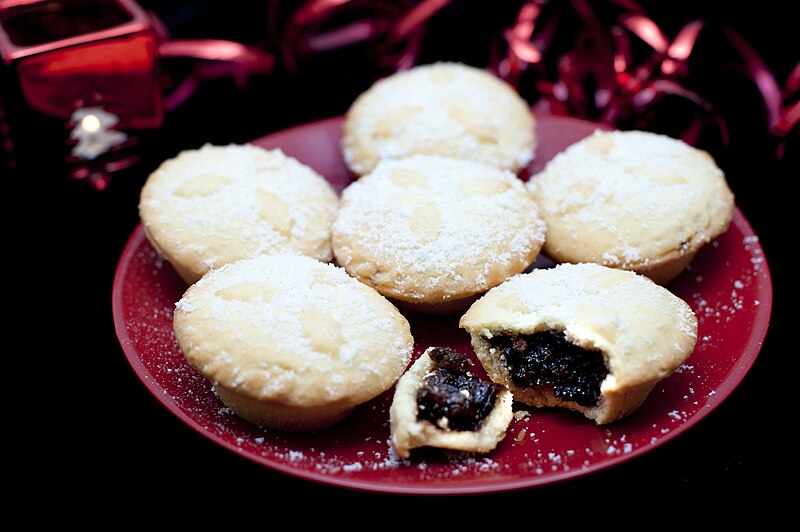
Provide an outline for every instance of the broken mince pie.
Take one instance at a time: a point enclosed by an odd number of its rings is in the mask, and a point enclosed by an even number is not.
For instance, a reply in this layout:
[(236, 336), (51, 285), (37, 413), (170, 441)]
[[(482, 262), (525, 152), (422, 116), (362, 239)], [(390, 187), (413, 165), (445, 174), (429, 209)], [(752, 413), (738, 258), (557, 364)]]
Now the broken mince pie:
[(640, 274), (589, 263), (565, 264), (549, 269), (540, 269), (513, 277), (475, 302), (460, 320), (460, 327), (468, 331), (477, 355), (492, 381), (509, 387), (515, 400), (536, 407), (562, 407), (579, 412), (599, 425), (612, 422), (631, 414), (642, 404), (657, 383), (674, 372), (692, 353), (697, 339), (697, 319), (688, 304), (668, 290)]
[(391, 432), (391, 446), (401, 458), (409, 458), (411, 449), (426, 446), (481, 453), (491, 451), (505, 436), (507, 428), (512, 418), (512, 396), (507, 387), (478, 378), (471, 371), (472, 361), (465, 355), (448, 348), (429, 347), (398, 381), (390, 410)]

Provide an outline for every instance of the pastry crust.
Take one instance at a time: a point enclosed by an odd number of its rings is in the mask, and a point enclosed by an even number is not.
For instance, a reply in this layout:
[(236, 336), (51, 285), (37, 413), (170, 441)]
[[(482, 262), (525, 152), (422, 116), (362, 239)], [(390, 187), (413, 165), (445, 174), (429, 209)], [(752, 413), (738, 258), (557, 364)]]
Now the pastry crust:
[(506, 387), (499, 391), (494, 407), (477, 431), (460, 431), (444, 429), (426, 420), (418, 419), (417, 392), (422, 385), (424, 377), (436, 367), (429, 354), (433, 347), (426, 349), (397, 383), (392, 404), (390, 408), (391, 445), (400, 458), (408, 458), (412, 449), (422, 447), (435, 447), (461, 451), (484, 453), (491, 451), (503, 440), (513, 415), (513, 400), (511, 392)]
[(434, 312), (445, 303), (462, 302), (461, 312), (472, 302), (471, 298), (500, 283), (512, 275), (523, 271), (535, 260), (544, 241), (544, 225), (537, 213), (537, 207), (520, 180), (511, 173), (474, 162), (431, 156), (415, 156), (404, 160), (382, 161), (374, 171), (349, 185), (343, 192), (338, 217), (333, 226), (332, 245), (335, 259), (350, 274), (389, 298), (413, 304), (415, 310)]
[(338, 210), (338, 197), (328, 182), (309, 167), (277, 150), (268, 150), (252, 145), (234, 145), (218, 146), (206, 145), (196, 150), (187, 150), (161, 164), (148, 178), (141, 191), (139, 213), (145, 233), (152, 244), (174, 267), (183, 280), (190, 284), (196, 281), (209, 270), (240, 259), (266, 254), (290, 252), (307, 255), (324, 262), (331, 261), (330, 230)]
[(723, 174), (709, 154), (670, 137), (642, 131), (597, 131), (592, 135), (572, 145), (549, 162), (542, 172), (532, 177), (527, 185), (539, 205), (548, 229), (543, 253), (558, 262), (591, 262), (642, 273), (663, 285), (684, 270), (699, 249), (727, 230), (734, 211), (734, 197)]
[(270, 428), (290, 430), (316, 430), (335, 423), (357, 406), (388, 390), (398, 379), (409, 363), (413, 345), (409, 324), (396, 308), (371, 288), (348, 276), (342, 269), (304, 256), (282, 254), (241, 260), (212, 271), (188, 289), (176, 305), (173, 321), (176, 337), (183, 353), (195, 369), (213, 382), (220, 398), (241, 417)]
[[(671, 374), (691, 355), (697, 339), (697, 319), (688, 304), (665, 288), (636, 273), (589, 263), (565, 264), (516, 276), (490, 291), (470, 307), (460, 320), (460, 327), (468, 331), (476, 354), (492, 380), (511, 388), (515, 400), (538, 407), (557, 406), (577, 411), (598, 424), (610, 423), (630, 414), (640, 406), (657, 383)], [(600, 385), (600, 400), (595, 406), (584, 406), (557, 398), (545, 387), (518, 387), (511, 379), (504, 357), (490, 344), (490, 339), (499, 335), (528, 335), (543, 331), (562, 331), (569, 342), (587, 350), (600, 350), (609, 372)]]
[(419, 154), (447, 156), (472, 160), (515, 172), (523, 168), (533, 159), (536, 146), (535, 120), (526, 101), (512, 87), (496, 76), (482, 69), (458, 63), (441, 62), (412, 68), (380, 80), (356, 98), (346, 115), (342, 142), (343, 154), (348, 167), (357, 175), (368, 174), (382, 159), (397, 159)]

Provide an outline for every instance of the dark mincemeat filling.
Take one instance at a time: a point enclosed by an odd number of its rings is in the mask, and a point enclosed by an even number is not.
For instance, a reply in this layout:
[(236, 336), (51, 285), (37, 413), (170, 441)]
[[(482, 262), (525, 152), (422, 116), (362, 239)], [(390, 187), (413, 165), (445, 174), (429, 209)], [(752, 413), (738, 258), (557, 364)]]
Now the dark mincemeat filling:
[(456, 431), (476, 431), (493, 408), (500, 390), (500, 385), (479, 379), (470, 372), (472, 362), (467, 356), (448, 348), (433, 348), (429, 354), (436, 367), (423, 379), (423, 384), (417, 392), (418, 420), (426, 420), (439, 426), (441, 418), (447, 418), (446, 428)]
[(602, 353), (596, 350), (586, 350), (567, 341), (563, 331), (545, 331), (529, 335), (507, 336), (496, 336), (488, 340), (492, 346), (500, 351), (508, 368), (512, 382), (519, 387), (547, 386), (552, 388), (553, 395), (558, 398), (576, 403), (582, 406), (596, 406), (600, 396), (600, 385), (608, 373)]

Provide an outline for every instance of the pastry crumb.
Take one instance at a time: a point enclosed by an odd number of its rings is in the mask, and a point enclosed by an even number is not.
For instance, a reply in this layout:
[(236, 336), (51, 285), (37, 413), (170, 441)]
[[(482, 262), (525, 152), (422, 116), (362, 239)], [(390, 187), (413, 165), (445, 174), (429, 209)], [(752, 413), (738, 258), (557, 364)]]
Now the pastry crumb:
[(530, 416), (530, 412), (526, 410), (517, 410), (519, 411), (515, 411), (513, 415), (515, 420), (518, 421), (523, 420), (527, 420)]

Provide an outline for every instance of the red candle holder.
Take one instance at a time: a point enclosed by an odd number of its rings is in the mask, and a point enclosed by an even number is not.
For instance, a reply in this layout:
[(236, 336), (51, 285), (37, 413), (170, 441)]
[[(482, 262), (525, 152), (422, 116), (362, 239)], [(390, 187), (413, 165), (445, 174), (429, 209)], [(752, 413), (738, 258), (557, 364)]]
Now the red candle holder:
[[(80, 0), (62, 1), (0, 0), (0, 98), (3, 144), (7, 165), (12, 166), (27, 159), (51, 155), (68, 147), (67, 160), (72, 162), (92, 160), (110, 151), (121, 150), (135, 139), (122, 131), (157, 128), (163, 123), (162, 95), (158, 80), (158, 37), (148, 13), (132, 0)], [(69, 132), (65, 139), (65, 127)]]
[[(238, 80), (245, 74), (270, 72), (275, 59), (268, 53), (232, 42), (215, 40), (171, 41), (160, 21), (133, 0), (0, 0), (0, 168), (29, 167), (40, 168), (43, 161), (54, 158), (66, 164), (69, 177), (88, 180), (95, 188), (105, 188), (111, 173), (135, 163), (138, 158), (137, 149), (126, 149), (136, 144), (143, 131), (159, 128), (163, 124), (165, 111), (181, 104), (201, 81), (212, 77), (233, 76)], [(195, 71), (171, 94), (165, 94), (161, 83), (160, 60), (168, 56), (197, 59)]]

